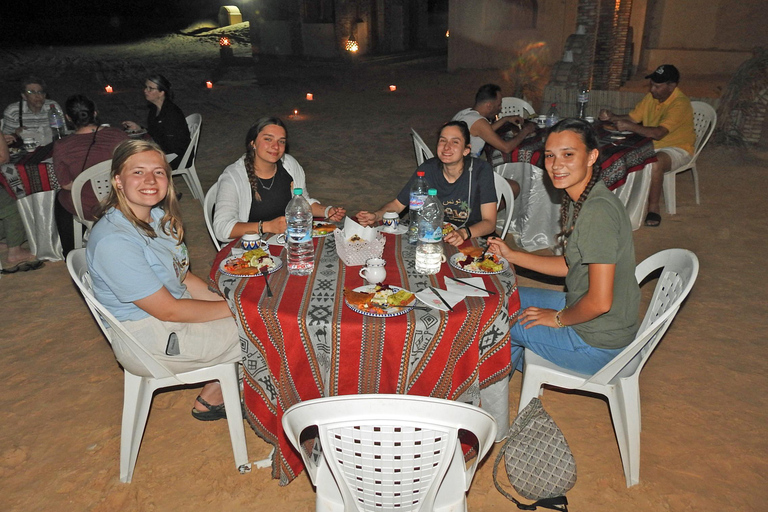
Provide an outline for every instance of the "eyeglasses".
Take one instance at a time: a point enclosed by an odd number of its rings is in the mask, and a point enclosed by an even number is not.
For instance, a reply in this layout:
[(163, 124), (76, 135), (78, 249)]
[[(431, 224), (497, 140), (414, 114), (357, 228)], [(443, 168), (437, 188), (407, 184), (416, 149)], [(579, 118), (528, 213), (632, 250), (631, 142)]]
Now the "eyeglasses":
[(46, 93), (45, 91), (41, 90), (26, 90), (25, 93), (29, 95), (45, 95)]
[(144, 90), (153, 91), (159, 91), (159, 88), (156, 87), (146, 86), (145, 85)]

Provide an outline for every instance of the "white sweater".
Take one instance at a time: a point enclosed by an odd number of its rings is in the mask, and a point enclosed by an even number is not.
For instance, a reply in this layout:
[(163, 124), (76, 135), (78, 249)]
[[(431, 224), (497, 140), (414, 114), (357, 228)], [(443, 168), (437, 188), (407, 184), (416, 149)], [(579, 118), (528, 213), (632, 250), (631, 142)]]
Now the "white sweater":
[[(217, 239), (221, 241), (231, 241), (230, 234), (236, 223), (241, 222), (248, 222), (252, 203), (253, 195), (244, 164), (245, 154), (235, 162), (227, 167), (219, 178), (213, 222), (213, 228)], [(293, 179), (293, 187), (303, 188), (303, 195), (311, 205), (319, 201), (310, 198), (307, 191), (304, 170), (295, 158), (286, 153), (281, 160), (283, 166)]]

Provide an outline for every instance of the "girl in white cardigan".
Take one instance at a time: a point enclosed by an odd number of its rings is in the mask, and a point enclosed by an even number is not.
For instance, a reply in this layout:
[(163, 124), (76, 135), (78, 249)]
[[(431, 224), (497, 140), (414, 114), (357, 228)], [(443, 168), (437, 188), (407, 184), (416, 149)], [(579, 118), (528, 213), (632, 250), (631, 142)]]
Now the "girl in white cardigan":
[(294, 158), (285, 153), (287, 134), (284, 123), (276, 117), (265, 117), (260, 119), (250, 129), (246, 137), (246, 153), (234, 163), (227, 167), (219, 178), (213, 227), (217, 240), (228, 241), (240, 237), (246, 232), (273, 233), (282, 233), (286, 231), (285, 209), (292, 196), (293, 189), (298, 187), (304, 189), (304, 196), (311, 204), (313, 215), (332, 221), (341, 221), (347, 212), (343, 207), (322, 205), (316, 200), (310, 198), (307, 192), (304, 170)]

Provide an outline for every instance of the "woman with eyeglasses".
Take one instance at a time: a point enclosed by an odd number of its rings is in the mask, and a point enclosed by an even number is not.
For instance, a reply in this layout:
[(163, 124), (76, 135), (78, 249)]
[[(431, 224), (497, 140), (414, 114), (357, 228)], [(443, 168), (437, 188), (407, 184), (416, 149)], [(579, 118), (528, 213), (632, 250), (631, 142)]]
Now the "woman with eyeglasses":
[[(93, 165), (111, 159), (114, 148), (129, 137), (119, 128), (100, 125), (97, 120), (98, 113), (94, 102), (84, 95), (75, 95), (68, 98), (65, 104), (66, 119), (74, 128), (73, 134), (54, 142), (53, 155), (54, 171), (61, 189), (58, 193), (55, 205), (55, 218), (65, 257), (74, 247), (74, 230), (73, 217), (75, 213), (71, 192), (73, 182), (80, 174)], [(85, 184), (81, 194), (81, 202), (85, 219), (93, 221), (98, 202), (90, 184)]]
[(15, 145), (21, 141), (21, 130), (26, 129), (35, 129), (49, 126), (48, 113), (52, 104), (59, 112), (63, 112), (57, 102), (47, 99), (46, 84), (44, 80), (34, 76), (29, 76), (21, 82), (20, 100), (9, 105), (5, 110), (3, 116), (3, 134), (7, 145)]
[[(145, 81), (143, 92), (148, 103), (147, 132), (166, 154), (172, 153), (177, 155), (170, 163), (172, 169), (176, 169), (180, 163), (191, 139), (188, 126), (183, 111), (172, 101), (174, 96), (169, 79), (160, 74), (156, 74), (148, 77)], [(140, 132), (143, 127), (132, 121), (125, 121), (121, 124), (128, 132)]]
[[(471, 150), (469, 129), (464, 121), (450, 121), (441, 128), (438, 139), (436, 156), (420, 165), (417, 171), (424, 171), (428, 187), (437, 189), (437, 196), (442, 203), (444, 211), (444, 220), (455, 225), (457, 229), (449, 232), (444, 236), (444, 241), (455, 246), (460, 245), (470, 238), (484, 236), (494, 233), (496, 228), (496, 203), (497, 199), (492, 169), (487, 162), (474, 157), (469, 156)], [(356, 217), (359, 223), (365, 226), (372, 225), (381, 220), (384, 213), (392, 211), (401, 213), (410, 202), (410, 189), (416, 177), (416, 172), (395, 199), (373, 212), (363, 211), (357, 213)]]

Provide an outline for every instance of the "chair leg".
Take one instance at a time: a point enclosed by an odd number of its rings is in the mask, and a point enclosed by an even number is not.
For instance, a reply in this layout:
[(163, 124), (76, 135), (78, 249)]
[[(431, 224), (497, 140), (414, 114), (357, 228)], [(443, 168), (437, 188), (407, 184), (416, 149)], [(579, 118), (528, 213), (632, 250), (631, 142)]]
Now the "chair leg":
[(664, 174), (663, 181), (663, 192), (666, 209), (668, 214), (672, 215), (676, 214), (676, 174), (671, 172)]
[(539, 378), (535, 371), (530, 370), (528, 367), (524, 367), (518, 414), (527, 406), (531, 399), (539, 397), (543, 394), (543, 389), (542, 387), (543, 383)]
[(611, 414), (618, 443), (627, 487), (630, 487), (639, 483), (640, 458), (640, 402), (638, 382), (630, 379), (621, 381), (608, 396)]
[(694, 184), (696, 205), (700, 204), (699, 180), (696, 166), (694, 165), (691, 169)]
[(250, 470), (243, 422), (236, 364), (232, 364), (226, 375), (220, 379), (221, 388), (227, 413), (227, 419), (236, 467), (242, 474)]
[(147, 378), (139, 377), (124, 370), (124, 401), (121, 434), (120, 467), (120, 481), (124, 483), (131, 482), (150, 407), (154, 389)]
[(83, 230), (82, 225), (73, 218), (74, 242), (74, 249), (79, 249), (83, 247)]

